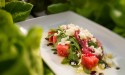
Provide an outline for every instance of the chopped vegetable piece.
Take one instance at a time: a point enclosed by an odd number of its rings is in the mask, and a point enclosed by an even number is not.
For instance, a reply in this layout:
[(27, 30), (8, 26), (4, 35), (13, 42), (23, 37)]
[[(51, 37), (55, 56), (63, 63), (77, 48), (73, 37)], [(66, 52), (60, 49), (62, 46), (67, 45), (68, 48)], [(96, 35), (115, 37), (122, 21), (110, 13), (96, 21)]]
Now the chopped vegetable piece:
[(60, 45), (57, 45), (56, 49), (57, 47), (57, 51), (58, 55), (65, 57), (67, 57), (69, 53), (68, 48), (69, 50), (69, 46), (68, 45), (64, 45), (58, 44)]

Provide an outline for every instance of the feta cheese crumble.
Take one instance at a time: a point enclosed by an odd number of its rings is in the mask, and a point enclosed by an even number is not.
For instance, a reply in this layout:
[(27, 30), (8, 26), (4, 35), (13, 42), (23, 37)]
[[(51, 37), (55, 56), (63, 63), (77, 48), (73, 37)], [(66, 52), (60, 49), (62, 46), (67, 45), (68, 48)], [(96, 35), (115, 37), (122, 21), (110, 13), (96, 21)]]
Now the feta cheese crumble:
[(90, 48), (94, 50), (94, 54), (98, 55), (102, 55), (102, 51), (101, 47), (95, 48), (93, 47), (95, 46), (90, 46)]
[(96, 38), (91, 38), (91, 39), (94, 43), (97, 42)]
[(71, 65), (78, 65), (74, 62), (71, 62)]
[(63, 25), (59, 27), (64, 30), (65, 30), (66, 35), (71, 36), (73, 36), (75, 32), (75, 31), (80, 29), (80, 27), (73, 24), (69, 24), (67, 25)]
[(54, 33), (54, 36), (56, 36), (60, 35), (61, 30), (60, 32), (59, 29), (57, 33)]
[(94, 36), (86, 29), (82, 29), (81, 27), (79, 35), (81, 40), (82, 39), (92, 38)]
[(69, 39), (69, 36), (66, 37), (61, 39), (61, 41), (57, 44), (65, 45), (66, 44), (70, 44), (70, 41), (66, 41)]
[(61, 25), (60, 28), (64, 30), (66, 30), (67, 29), (67, 25)]
[(66, 31), (66, 35), (71, 36), (73, 36), (75, 31), (72, 29), (67, 29)]

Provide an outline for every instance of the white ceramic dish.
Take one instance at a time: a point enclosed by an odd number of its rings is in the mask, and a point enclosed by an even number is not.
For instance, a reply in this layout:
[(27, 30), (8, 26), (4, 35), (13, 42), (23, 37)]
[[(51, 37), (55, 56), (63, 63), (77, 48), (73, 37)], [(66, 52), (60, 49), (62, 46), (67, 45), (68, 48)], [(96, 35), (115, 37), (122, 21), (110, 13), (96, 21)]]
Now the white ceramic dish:
[(76, 73), (76, 69), (68, 65), (63, 65), (60, 63), (62, 59), (62, 58), (56, 55), (55, 56), (51, 50), (50, 50), (51, 48), (46, 46), (47, 42), (46, 42), (45, 38), (47, 34), (47, 31), (51, 28), (57, 28), (59, 25), (72, 23), (81, 26), (79, 27), (87, 28), (90, 32), (94, 34), (94, 36), (100, 40), (102, 42), (105, 52), (109, 52), (113, 53), (114, 57), (121, 69), (117, 71), (114, 69), (108, 69), (104, 71), (105, 74), (103, 75), (124, 75), (125, 73), (125, 43), (125, 39), (121, 37), (107, 29), (101, 26), (100, 25), (89, 20), (84, 17), (82, 17), (70, 11), (66, 12), (65, 12), (57, 14), (45, 16), (33, 19), (32, 19), (22, 22), (17, 23), (23, 28), (27, 30), (33, 26), (38, 26), (43, 28), (43, 30), (44, 30), (42, 39), (41, 44), (40, 52), (41, 56), (43, 59), (54, 72), (57, 75), (84, 75), (81, 73)]

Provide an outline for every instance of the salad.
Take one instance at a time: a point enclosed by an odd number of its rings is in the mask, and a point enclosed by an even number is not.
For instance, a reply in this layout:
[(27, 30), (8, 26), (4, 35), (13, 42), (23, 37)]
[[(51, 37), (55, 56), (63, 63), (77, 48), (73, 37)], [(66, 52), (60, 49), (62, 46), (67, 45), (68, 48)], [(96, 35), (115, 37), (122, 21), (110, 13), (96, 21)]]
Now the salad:
[[(76, 68), (77, 68), (77, 72), (83, 71), (87, 74), (92, 75), (103, 75), (103, 73), (98, 70), (103, 70), (109, 68), (116, 66), (115, 65), (112, 59), (113, 59), (113, 57), (111, 53), (109, 54), (105, 54), (103, 48), (103, 47), (99, 40), (92, 35), (87, 29), (84, 29), (76, 25), (72, 24), (67, 24), (69, 25), (62, 25), (60, 26), (56, 29), (50, 29), (48, 33), (48, 36), (45, 38), (48, 42), (47, 46), (52, 46), (52, 52), (53, 50), (55, 55), (56, 54), (61, 57), (65, 57), (64, 58), (61, 62), (63, 64), (68, 64)], [(116, 69), (120, 69), (118, 66)]]

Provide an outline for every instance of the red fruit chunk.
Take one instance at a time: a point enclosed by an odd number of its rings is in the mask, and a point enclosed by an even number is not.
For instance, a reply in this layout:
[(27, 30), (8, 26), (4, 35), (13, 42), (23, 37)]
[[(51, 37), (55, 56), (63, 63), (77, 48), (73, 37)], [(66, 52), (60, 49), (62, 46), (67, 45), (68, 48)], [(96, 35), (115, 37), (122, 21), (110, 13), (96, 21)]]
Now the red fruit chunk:
[[(49, 38), (49, 42), (53, 42), (53, 36), (52, 36), (50, 37)], [(48, 34), (49, 35), (54, 34), (54, 32), (53, 31), (49, 31)]]
[(48, 34), (49, 35), (54, 34), (54, 32), (53, 31), (49, 31)]
[(57, 36), (53, 36), (53, 44), (55, 44), (57, 40)]
[(98, 63), (99, 59), (95, 56), (93, 54), (89, 53), (90, 54), (86, 54), (82, 55), (82, 60), (81, 64), (86, 68), (90, 70), (95, 67)]
[(52, 35), (49, 39), (49, 42), (53, 42), (53, 37)]
[(67, 45), (63, 45), (59, 44), (59, 46), (58, 44), (56, 48), (57, 50), (57, 54), (60, 56), (67, 57), (69, 53), (68, 54), (69, 46)]

